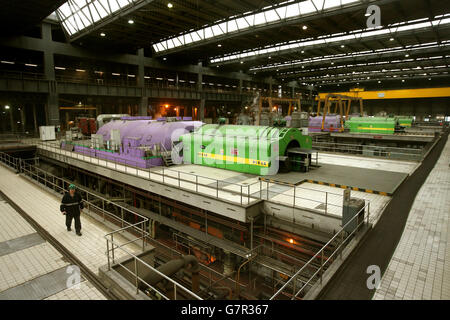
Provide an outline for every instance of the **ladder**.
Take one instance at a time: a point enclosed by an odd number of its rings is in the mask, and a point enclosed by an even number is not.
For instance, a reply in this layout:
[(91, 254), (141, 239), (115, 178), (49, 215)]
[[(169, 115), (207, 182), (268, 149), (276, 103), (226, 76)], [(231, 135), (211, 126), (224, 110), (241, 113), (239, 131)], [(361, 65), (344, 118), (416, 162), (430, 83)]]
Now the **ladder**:
[(171, 152), (166, 149), (163, 143), (160, 143), (161, 149), (161, 158), (162, 158), (164, 163), (166, 167), (170, 167), (170, 166), (174, 165), (173, 160), (172, 162)]

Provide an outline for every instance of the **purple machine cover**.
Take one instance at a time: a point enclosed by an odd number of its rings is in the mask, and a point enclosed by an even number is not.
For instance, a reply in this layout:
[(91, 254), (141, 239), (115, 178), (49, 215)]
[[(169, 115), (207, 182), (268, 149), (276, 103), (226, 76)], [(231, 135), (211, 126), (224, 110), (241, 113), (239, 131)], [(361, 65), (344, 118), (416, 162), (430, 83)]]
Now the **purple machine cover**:
[[(341, 119), (340, 115), (328, 115), (325, 117), (324, 130), (322, 131), (338, 131), (341, 127)], [(308, 131), (311, 132), (321, 132), (323, 117), (324, 116), (317, 116), (315, 117), (311, 117), (309, 118), (309, 122)]]
[(138, 167), (147, 168), (153, 166), (162, 165), (164, 161), (159, 157), (153, 157), (145, 160), (145, 151), (139, 148), (144, 146), (151, 147), (161, 144), (170, 152), (172, 145), (172, 141), (178, 141), (180, 136), (189, 132), (204, 124), (199, 121), (182, 121), (170, 122), (150, 120), (135, 120), (131, 121), (123, 120), (113, 120), (102, 126), (96, 133), (103, 136), (104, 141), (110, 140), (111, 130), (116, 129), (120, 130), (121, 144), (119, 153), (98, 150), (76, 145), (74, 151), (88, 155), (108, 160), (112, 160), (118, 162)]

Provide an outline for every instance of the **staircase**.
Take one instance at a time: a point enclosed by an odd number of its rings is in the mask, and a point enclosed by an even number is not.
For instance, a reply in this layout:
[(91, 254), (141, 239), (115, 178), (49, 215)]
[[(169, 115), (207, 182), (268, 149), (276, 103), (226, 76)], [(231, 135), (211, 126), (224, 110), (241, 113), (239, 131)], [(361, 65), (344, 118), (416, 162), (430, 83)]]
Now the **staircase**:
[(168, 151), (162, 143), (160, 144), (161, 148), (161, 158), (162, 158), (164, 163), (166, 167), (170, 167), (170, 166), (174, 165), (171, 155), (171, 151)]

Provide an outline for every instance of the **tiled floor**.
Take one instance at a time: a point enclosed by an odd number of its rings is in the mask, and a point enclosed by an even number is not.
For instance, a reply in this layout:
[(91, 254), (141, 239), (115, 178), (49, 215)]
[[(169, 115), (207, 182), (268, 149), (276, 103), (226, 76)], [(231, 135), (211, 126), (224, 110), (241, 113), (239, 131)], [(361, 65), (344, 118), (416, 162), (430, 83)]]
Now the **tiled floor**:
[(79, 288), (69, 288), (65, 290), (59, 292), (45, 299), (46, 300), (107, 300), (91, 283), (87, 281), (80, 282)]
[(450, 170), (449, 166), (450, 156), (450, 140), (448, 140), (437, 163), (418, 193), (411, 209), (403, 234), (385, 273), (382, 279), (380, 288), (376, 292), (373, 299), (450, 299)]
[[(0, 256), (0, 294), (7, 292), (16, 287), (23, 285), (32, 280), (34, 280), (61, 268), (67, 267), (70, 265), (57, 250), (47, 242), (40, 242), (38, 244)], [(9, 204), (4, 201), (0, 201), (0, 242), (10, 241), (36, 232)], [(53, 298), (60, 299), (106, 299), (101, 293), (87, 281), (83, 281), (78, 288), (69, 288), (47, 298), (51, 299)]]
[[(106, 241), (103, 236), (113, 230), (82, 213), (82, 237), (76, 236), (74, 232), (67, 232), (65, 225), (65, 218), (59, 211), (60, 199), (52, 195), (25, 179), (16, 175), (9, 170), (0, 165), (0, 189), (47, 231), (67, 248), (92, 271), (98, 275), (98, 268), (106, 264)], [(0, 292), (22, 284), (30, 280), (69, 265), (63, 258), (61, 254), (47, 242), (4, 255), (0, 257)], [(11, 206), (4, 201), (0, 201), (0, 242), (11, 240), (36, 232)], [(51, 299), (104, 299), (100, 292), (89, 283), (84, 281), (80, 289), (68, 289), (49, 297)], [(139, 250), (137, 246), (127, 246), (128, 250), (135, 252)], [(119, 243), (125, 242), (124, 238), (118, 236), (113, 239)], [(120, 258), (125, 254), (117, 251), (115, 257)]]
[(2, 242), (13, 239), (30, 234), (36, 232), (11, 206), (4, 201), (0, 201), (0, 242)]

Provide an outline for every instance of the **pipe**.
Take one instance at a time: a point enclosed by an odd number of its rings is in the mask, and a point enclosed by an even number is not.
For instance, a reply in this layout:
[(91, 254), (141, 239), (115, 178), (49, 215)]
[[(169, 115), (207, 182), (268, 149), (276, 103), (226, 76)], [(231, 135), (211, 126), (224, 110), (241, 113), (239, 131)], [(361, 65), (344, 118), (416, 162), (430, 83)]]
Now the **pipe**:
[(236, 282), (235, 289), (235, 297), (239, 298), (240, 284), (239, 286), (240, 271), (243, 266), (248, 263), (252, 260), (258, 255), (255, 254), (247, 260), (242, 263), (238, 269)]
[(115, 119), (119, 119), (122, 117), (131, 116), (128, 114), (100, 114), (102, 115), (98, 115), (96, 121), (97, 119), (98, 128), (100, 128), (103, 124), (104, 126), (104, 119), (108, 119), (112, 120)]
[[(155, 269), (169, 277), (176, 273), (183, 268), (190, 267), (186, 269), (193, 273), (193, 288), (194, 286), (194, 274), (197, 273), (197, 288), (198, 286), (198, 278), (199, 266), (198, 261), (196, 257), (191, 255), (186, 255), (179, 259), (171, 260)], [(149, 273), (143, 277), (144, 281), (148, 283), (149, 285), (153, 286), (157, 284), (165, 278), (162, 276), (149, 270)]]

